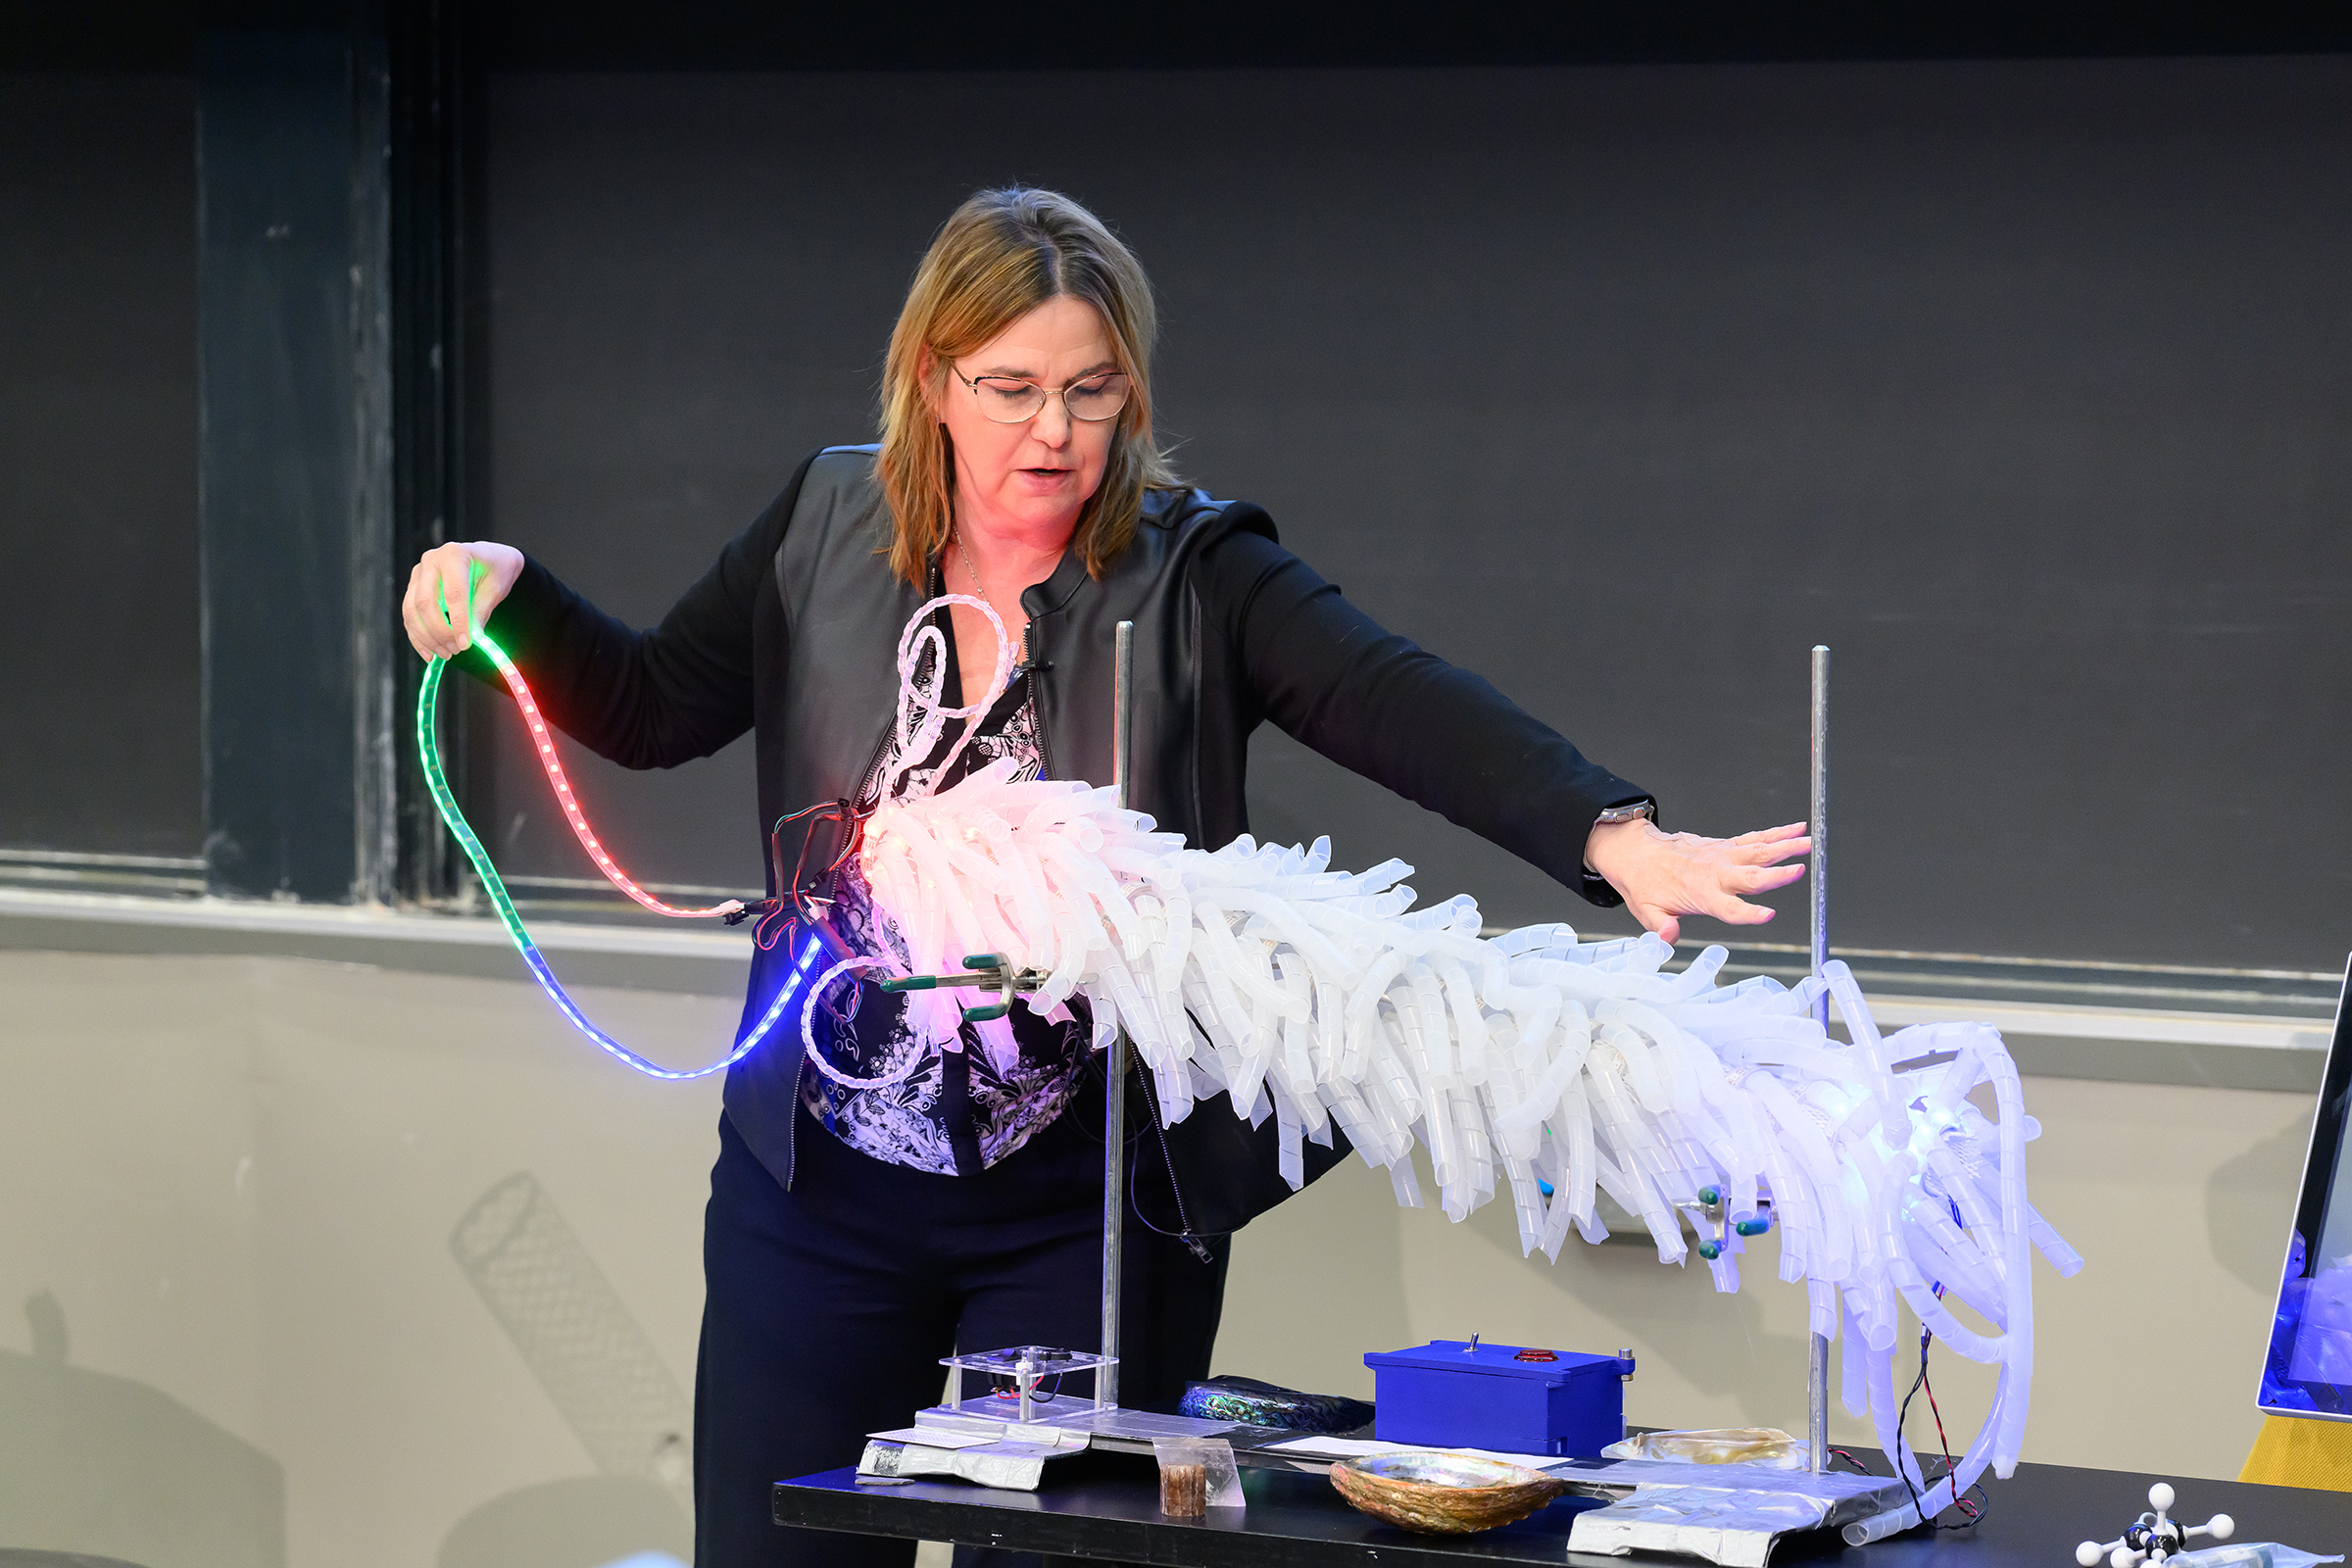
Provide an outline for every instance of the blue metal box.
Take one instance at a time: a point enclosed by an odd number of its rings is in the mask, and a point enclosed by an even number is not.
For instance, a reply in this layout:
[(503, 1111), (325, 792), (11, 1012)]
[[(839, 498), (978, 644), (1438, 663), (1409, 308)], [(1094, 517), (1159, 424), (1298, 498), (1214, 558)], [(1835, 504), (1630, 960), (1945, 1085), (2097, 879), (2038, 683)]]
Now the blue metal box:
[(1433, 1446), (1472, 1446), (1516, 1453), (1591, 1457), (1624, 1437), (1622, 1379), (1635, 1370), (1630, 1358), (1489, 1344), (1439, 1341), (1395, 1352), (1368, 1352), (1363, 1359), (1375, 1372), (1375, 1434), (1382, 1441)]

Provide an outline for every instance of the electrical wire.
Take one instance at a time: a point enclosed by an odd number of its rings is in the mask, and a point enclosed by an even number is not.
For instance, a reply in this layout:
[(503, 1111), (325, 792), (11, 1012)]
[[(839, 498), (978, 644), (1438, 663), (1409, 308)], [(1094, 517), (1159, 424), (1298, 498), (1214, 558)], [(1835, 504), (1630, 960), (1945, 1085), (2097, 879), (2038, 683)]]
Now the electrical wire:
[[(1910, 1446), (1906, 1431), (1907, 1413), (1912, 1398), (1925, 1390), (1936, 1423), (1944, 1466), (1943, 1475), (1948, 1477), (1955, 1468), (1928, 1373), (1928, 1350), (1933, 1338), (1932, 1331), (1922, 1327), (1919, 1371), (1900, 1407), (1896, 1424), (1897, 1443), (1917, 1456), (1917, 1450)], [(1965, 1493), (1956, 1498), (1952, 1506), (1963, 1515), (1961, 1523), (1947, 1525), (1936, 1523), (1935, 1529), (1962, 1531), (1973, 1527), (1984, 1517), (1985, 1502), (1972, 1500)], [(1889, 1456), (1897, 1475), (1903, 1479), (1916, 1512), (1921, 1505), (1922, 1495), (1912, 1485), (1899, 1453)], [(1934, 1294), (1939, 1298), (1945, 1294), (1941, 1284), (1935, 1285)], [(1967, 1490), (1984, 1496), (1981, 1483)], [(1932, 1488), (1938, 1478), (1922, 1476)]]
[[(1041, 1379), (1039, 1385), (1033, 1388), (1030, 1397), (1034, 1403), (1050, 1403), (1058, 1397), (1060, 1374), (1056, 1373)], [(1006, 1386), (992, 1386), (991, 1396), (1009, 1401), (1017, 1401), (1021, 1396), (1016, 1377)], [(992, 1374), (999, 1384), (1004, 1384), (1006, 1374)], [(1053, 1386), (1051, 1393), (1044, 1391), (1043, 1384), (1050, 1381)]]

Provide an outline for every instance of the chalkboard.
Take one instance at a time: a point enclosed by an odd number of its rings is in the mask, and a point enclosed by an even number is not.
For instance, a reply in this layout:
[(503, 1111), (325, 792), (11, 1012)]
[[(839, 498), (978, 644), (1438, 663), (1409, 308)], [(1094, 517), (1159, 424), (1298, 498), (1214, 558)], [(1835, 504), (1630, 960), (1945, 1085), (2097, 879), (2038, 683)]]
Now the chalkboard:
[[(1383, 621), (1475, 669), (1662, 801), (1668, 825), (1721, 834), (1805, 814), (1807, 649), (1836, 649), (1834, 938), (1854, 947), (2316, 970), (2352, 947), (2352, 836), (2341, 736), (2352, 681), (2352, 59), (2302, 59), (1626, 67), (1369, 72), (494, 75), (487, 98), (491, 525), (614, 612), (649, 624), (817, 444), (868, 438), (881, 351), (910, 270), (937, 222), (973, 186), (1017, 178), (1068, 190), (1117, 224), (1153, 273), (1165, 313), (1159, 399), (1182, 469), (1217, 493), (1265, 504), (1292, 545)], [(1494, 920), (1556, 918), (1623, 930), (1500, 853), (1270, 734), (1253, 753), (1253, 816), (1265, 837), (1332, 833), (1346, 863), (1407, 857), (1425, 893), (1475, 892)], [(625, 863), (643, 877), (737, 887), (759, 879), (748, 746), (664, 776), (581, 765), (581, 787)], [(505, 863), (546, 877), (586, 869), (511, 733), (480, 769), (475, 810)], [(1798, 898), (1784, 894), (1780, 940), (1802, 941)]]
[(0, 528), (9, 604), (0, 631), (0, 847), (171, 861), (197, 856), (203, 837), (198, 565), (195, 98), (190, 74), (0, 73)]

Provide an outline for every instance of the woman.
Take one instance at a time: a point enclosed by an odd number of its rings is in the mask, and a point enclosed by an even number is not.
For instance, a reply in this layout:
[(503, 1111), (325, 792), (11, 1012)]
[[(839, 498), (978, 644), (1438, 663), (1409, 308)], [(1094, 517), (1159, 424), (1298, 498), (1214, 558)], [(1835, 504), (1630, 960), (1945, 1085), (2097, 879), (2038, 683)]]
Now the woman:
[[(1153, 443), (1149, 359), (1155, 328), (1150, 286), (1134, 258), (1097, 219), (1066, 197), (1018, 188), (978, 193), (947, 221), (920, 267), (889, 348), (879, 447), (827, 449), (805, 462), (784, 492), (651, 633), (613, 623), (512, 548), (483, 542), (438, 546), (414, 569), (403, 615), (419, 654), (460, 657), (481, 616), (523, 665), (551, 719), (600, 754), (630, 766), (674, 765), (757, 729), (761, 825), (812, 806), (918, 786), (946, 758), (956, 727), (920, 759), (889, 754), (900, 628), (925, 600), (950, 591), (986, 602), (1018, 644), (1020, 662), (942, 783), (1001, 757), (1051, 776), (1109, 781), (1112, 626), (1137, 623), (1133, 804), (1203, 848), (1247, 830), (1243, 781), (1248, 736), (1261, 719), (1526, 858), (1595, 903), (1619, 902), (1671, 941), (1688, 912), (1747, 924), (1770, 914), (1741, 899), (1801, 875), (1801, 826), (1718, 841), (1658, 831), (1645, 793), (1596, 766), (1484, 682), (1381, 630), (1279, 544), (1263, 512), (1178, 485)], [(890, 1089), (853, 1090), (808, 1070), (789, 1030), (731, 1070), (706, 1232), (707, 1299), (697, 1388), (698, 1562), (706, 1565), (905, 1561), (905, 1545), (774, 1529), (767, 1516), (770, 1482), (854, 1461), (863, 1433), (897, 1425), (939, 1396), (941, 1354), (1025, 1343), (1096, 1345), (1103, 1092), (1081, 1024), (1014, 1010), (1014, 1046), (936, 1054)], [(1127, 1249), (1122, 1402), (1165, 1401), (1209, 1369), (1230, 1231), (1284, 1193), (1243, 1121), (1207, 1105), (1135, 1162), (1139, 1217)], [(820, 1048), (847, 1077), (876, 1078), (915, 1063), (896, 1000), (869, 989), (831, 1013)], [(947, 700), (978, 705), (1000, 663), (996, 636), (980, 610), (956, 604), (942, 624)], [(832, 922), (854, 946), (877, 940), (855, 874), (826, 889)], [(746, 1007), (756, 1017), (783, 980), (781, 951), (757, 961)]]

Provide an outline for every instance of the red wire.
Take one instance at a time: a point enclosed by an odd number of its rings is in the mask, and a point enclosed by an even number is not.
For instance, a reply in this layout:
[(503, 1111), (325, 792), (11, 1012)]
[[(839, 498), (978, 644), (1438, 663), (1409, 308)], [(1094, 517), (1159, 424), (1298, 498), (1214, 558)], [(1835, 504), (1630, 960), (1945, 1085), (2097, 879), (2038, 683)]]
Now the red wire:
[[(1949, 1451), (1948, 1440), (1941, 1423), (1940, 1414), (1932, 1386), (1922, 1367), (1922, 1389), (1929, 1398), (1945, 1465), (1945, 1474), (1949, 1476), (1955, 1466)], [(1973, 1521), (1981, 1516), (1981, 1510), (1966, 1496), (1955, 1496), (1954, 1506)]]
[[(1942, 1410), (1936, 1408), (1936, 1385), (1927, 1379), (1927, 1350), (1919, 1354), (1919, 1392), (1927, 1395), (1927, 1407), (1936, 1420), (1936, 1446), (1942, 1449), (1942, 1474), (1952, 1475), (1952, 1440), (1942, 1435)], [(1951, 1503), (1970, 1521), (1983, 1518), (1983, 1511), (1965, 1497), (1954, 1496)], [(1942, 1300), (1942, 1286), (1936, 1286), (1936, 1300)]]

